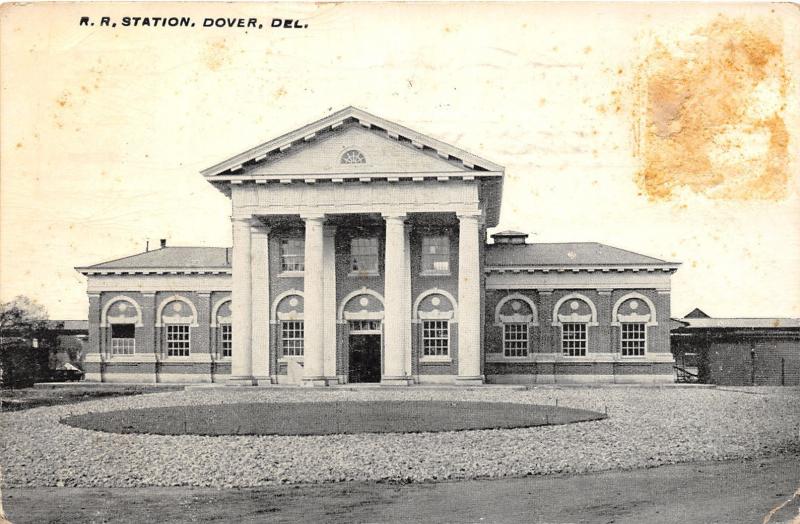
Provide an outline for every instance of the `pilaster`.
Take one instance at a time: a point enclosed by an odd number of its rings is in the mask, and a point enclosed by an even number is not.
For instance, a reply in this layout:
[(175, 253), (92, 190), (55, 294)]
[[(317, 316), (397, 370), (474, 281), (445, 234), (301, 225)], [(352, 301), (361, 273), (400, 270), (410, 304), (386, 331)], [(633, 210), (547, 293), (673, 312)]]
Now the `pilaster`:
[(554, 341), (554, 332), (555, 328), (552, 325), (552, 319), (554, 303), (553, 302), (553, 289), (539, 289), (537, 292), (539, 299), (538, 311), (539, 317), (539, 352), (546, 353), (551, 353), (559, 351), (555, 348)]
[[(596, 351), (602, 353), (615, 353), (619, 350), (613, 346), (612, 341), (611, 327), (612, 301), (611, 301), (613, 289), (599, 289), (598, 292), (599, 297), (597, 306), (598, 324), (597, 328), (598, 332), (598, 341)], [(591, 351), (591, 347), (588, 349)]]

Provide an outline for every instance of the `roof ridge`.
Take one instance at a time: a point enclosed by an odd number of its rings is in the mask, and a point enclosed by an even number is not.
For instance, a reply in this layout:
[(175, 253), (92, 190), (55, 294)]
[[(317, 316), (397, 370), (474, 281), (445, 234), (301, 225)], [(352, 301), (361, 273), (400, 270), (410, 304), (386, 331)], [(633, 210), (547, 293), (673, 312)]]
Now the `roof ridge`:
[[(100, 266), (107, 266), (152, 253), (156, 253), (164, 250), (177, 249), (213, 249), (217, 250), (228, 249), (233, 249), (229, 246), (227, 247), (207, 246), (167, 246), (136, 253), (122, 257), (85, 266), (76, 266), (76, 269), (91, 269)], [(155, 265), (153, 266), (140, 266), (143, 267), (162, 267)]]

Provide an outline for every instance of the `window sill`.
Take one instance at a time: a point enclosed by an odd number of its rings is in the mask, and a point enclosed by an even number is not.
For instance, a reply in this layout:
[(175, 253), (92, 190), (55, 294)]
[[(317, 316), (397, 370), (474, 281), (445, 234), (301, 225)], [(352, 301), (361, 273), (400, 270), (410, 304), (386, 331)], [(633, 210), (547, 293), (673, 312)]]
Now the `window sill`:
[(297, 361), (303, 361), (304, 357), (305, 356), (299, 355), (295, 355), (293, 356), (282, 356), (278, 358), (279, 363), (280, 362)]
[(377, 271), (350, 271), (347, 276), (351, 278), (356, 278), (379, 277), (380, 273)]
[(422, 363), (451, 363), (453, 360), (449, 357), (441, 357), (435, 356), (437, 357), (420, 357), (419, 362)]
[(451, 276), (451, 272), (449, 271), (420, 271), (419, 276), (423, 277), (444, 276)]
[(303, 278), (304, 276), (304, 271), (284, 271), (277, 274), (278, 278)]

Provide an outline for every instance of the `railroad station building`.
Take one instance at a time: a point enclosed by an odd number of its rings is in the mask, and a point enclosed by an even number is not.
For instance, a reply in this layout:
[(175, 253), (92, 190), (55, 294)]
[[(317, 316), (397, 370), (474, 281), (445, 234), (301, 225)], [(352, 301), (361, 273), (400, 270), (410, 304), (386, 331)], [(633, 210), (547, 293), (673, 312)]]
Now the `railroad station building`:
[(673, 382), (670, 346), (670, 278), (679, 265), (598, 243), (529, 244), (525, 232), (507, 231), (488, 236), (487, 229), (498, 227), (504, 167), (350, 106), (202, 171), (209, 184), (231, 198), (232, 247), (162, 247), (117, 260), (75, 268), (87, 278), (89, 305), (89, 351), (85, 361), (86, 380), (139, 383), (215, 382), (241, 385), (296, 384), (316, 386), (365, 382), (399, 385), (434, 383), (477, 384), (484, 383)]

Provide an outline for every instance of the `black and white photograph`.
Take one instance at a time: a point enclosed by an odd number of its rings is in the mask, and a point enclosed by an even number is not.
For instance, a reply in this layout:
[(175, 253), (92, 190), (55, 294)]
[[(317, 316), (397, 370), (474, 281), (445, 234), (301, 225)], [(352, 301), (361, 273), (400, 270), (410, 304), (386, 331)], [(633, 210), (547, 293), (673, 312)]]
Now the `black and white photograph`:
[(800, 524), (800, 9), (796, 3), (544, 2), (121, 2), (4, 3), (0, 14), (0, 523), (280, 522), (361, 523), (721, 523)]

